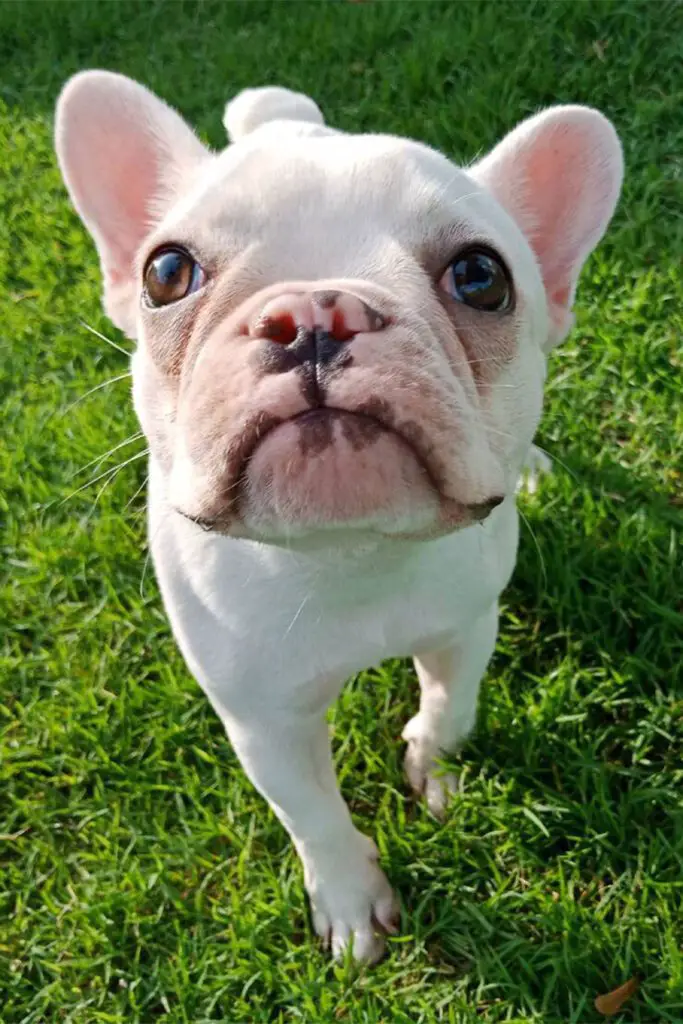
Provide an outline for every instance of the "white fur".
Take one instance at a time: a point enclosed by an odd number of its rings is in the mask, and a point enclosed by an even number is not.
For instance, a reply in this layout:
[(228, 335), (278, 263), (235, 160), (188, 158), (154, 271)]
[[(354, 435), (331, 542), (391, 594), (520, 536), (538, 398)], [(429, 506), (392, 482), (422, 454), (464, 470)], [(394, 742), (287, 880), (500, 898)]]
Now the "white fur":
[[(287, 828), (302, 859), (316, 930), (337, 954), (352, 941), (356, 957), (373, 961), (384, 946), (375, 924), (392, 931), (397, 907), (372, 843), (355, 829), (334, 777), (325, 713), (349, 675), (389, 656), (415, 656), (421, 691), (419, 710), (405, 728), (407, 777), (435, 814), (442, 814), (456, 779), (438, 774), (440, 753), (456, 749), (473, 726), (479, 684), (495, 644), (498, 599), (514, 568), (518, 533), (513, 491), (540, 414), (545, 350), (567, 329), (579, 267), (610, 221), (621, 179), (621, 156), (612, 127), (599, 113), (582, 108), (558, 108), (529, 120), (467, 174), (424, 146), (394, 138), (346, 136), (326, 128), (314, 102), (281, 89), (248, 90), (227, 106), (226, 125), (235, 144), (218, 157), (205, 150), (178, 117), (143, 88), (104, 71), (80, 75), (67, 86), (58, 106), (57, 147), (65, 181), (101, 252), (109, 309), (140, 342), (133, 361), (136, 409), (150, 441), (149, 526), (153, 558), (171, 625), (188, 665), (210, 699), (247, 773)], [(191, 230), (211, 257), (243, 261), (254, 293), (285, 278), (369, 280), (381, 295), (395, 287), (419, 310), (433, 287), (401, 254), (420, 246), (428, 226), (448, 228), (457, 216), (463, 240), (485, 234), (507, 257), (527, 302), (517, 337), (518, 352), (500, 376), (487, 427), (463, 414), (472, 462), (462, 461), (474, 493), (503, 487), (506, 499), (484, 522), (429, 540), (394, 540), (363, 528), (325, 533), (295, 547), (205, 532), (177, 513), (174, 506), (205, 484), (160, 392), (160, 378), (147, 349), (151, 315), (139, 307), (140, 248)], [(126, 221), (125, 182), (91, 152), (90, 141), (102, 142), (102, 109), (133, 152), (138, 149), (152, 178), (149, 196), (136, 196), (149, 212), (149, 225)], [(182, 321), (155, 315), (171, 339)], [(562, 165), (551, 176), (554, 142), (559, 136)], [(306, 243), (293, 248), (291, 240), (304, 225)], [(291, 164), (282, 163), (282, 139), (287, 140)], [(454, 399), (468, 409), (465, 384)], [(144, 189), (144, 176), (136, 175), (135, 188)], [(183, 317), (182, 309), (160, 316)]]
[(265, 123), (274, 121), (305, 122), (318, 125), (323, 125), (323, 117), (317, 105), (307, 96), (279, 87), (264, 87), (256, 89), (245, 89), (226, 105), (224, 123), (230, 140), (236, 142)]

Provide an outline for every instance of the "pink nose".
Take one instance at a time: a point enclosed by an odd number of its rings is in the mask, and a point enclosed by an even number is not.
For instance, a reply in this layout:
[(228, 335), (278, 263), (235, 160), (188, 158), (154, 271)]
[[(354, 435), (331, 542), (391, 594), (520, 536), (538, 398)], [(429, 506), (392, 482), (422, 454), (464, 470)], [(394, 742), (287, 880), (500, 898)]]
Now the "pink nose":
[(358, 334), (377, 331), (386, 326), (386, 319), (361, 299), (347, 292), (332, 290), (286, 293), (270, 300), (254, 318), (248, 330), (252, 336), (266, 339), (285, 345), (293, 343), (302, 330), (307, 333), (317, 330), (323, 331), (336, 341), (346, 343)]

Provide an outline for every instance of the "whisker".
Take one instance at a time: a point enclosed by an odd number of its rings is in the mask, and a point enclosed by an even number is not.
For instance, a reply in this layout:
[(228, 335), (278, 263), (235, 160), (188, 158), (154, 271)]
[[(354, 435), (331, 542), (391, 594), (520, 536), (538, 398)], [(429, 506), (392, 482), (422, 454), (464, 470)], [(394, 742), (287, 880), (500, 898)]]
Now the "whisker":
[[(124, 507), (125, 512), (133, 503), (138, 496), (145, 488), (149, 480), (149, 474), (147, 474), (142, 483), (136, 490), (132, 496), (128, 501)], [(143, 508), (138, 511), (145, 511), (145, 507), (143, 504)]]
[(115, 469), (104, 481), (97, 493), (89, 511), (84, 520), (83, 525), (87, 524), (92, 517), (100, 499), (105, 490), (112, 482), (121, 470), (125, 467), (126, 462)]
[[(454, 202), (453, 205), (457, 205), (461, 202), (466, 201), (467, 199), (479, 196), (483, 194), (483, 189), (477, 189), (458, 197)], [(457, 172), (443, 188), (441, 195), (442, 196), (446, 193), (458, 176)]]
[(500, 430), (487, 424), (486, 423), (485, 429), (487, 433), (491, 433), (509, 440), (515, 440), (514, 436), (511, 433)]
[(84, 321), (80, 320), (79, 324), (92, 334), (110, 346), (129, 358), (131, 357), (132, 353), (125, 349), (117, 343), (100, 332)]
[[(441, 200), (461, 174), (464, 168), (457, 168), (447, 182), (440, 188), (440, 192), (435, 194), (435, 199)], [(453, 206), (468, 199), (474, 197), (484, 194), (484, 190), (480, 187), (475, 190), (458, 197), (455, 200)]]
[(503, 370), (505, 364), (503, 361), (495, 357), (477, 358), (468, 358), (467, 361), (471, 367), (480, 365), (484, 366), (489, 365), (493, 365)]
[(114, 467), (106, 470), (96, 476), (73, 491), (60, 502), (60, 506), (64, 504), (76, 495), (104, 478), (104, 477), (117, 475), (121, 470), (135, 461), (149, 454), (149, 449), (137, 453), (128, 459)]
[(310, 598), (310, 594), (306, 594), (283, 636), (283, 642), (287, 638), (303, 611)]
[(151, 558), (152, 548), (151, 539), (148, 544), (148, 548), (143, 565), (140, 582), (139, 591), (140, 598), (144, 597), (144, 584), (148, 566)]
[(170, 512), (168, 512), (162, 516), (154, 532), (153, 536), (148, 538), (147, 552), (143, 566), (140, 582), (139, 593), (142, 598), (144, 595), (144, 583), (147, 571), (152, 555), (152, 549), (153, 543)]
[(527, 517), (518, 505), (518, 510), (522, 520), (525, 524), (530, 534), (535, 546), (540, 562), (543, 580), (543, 586), (545, 592), (548, 588), (548, 580), (544, 557), (539, 543)]
[[(493, 367), (496, 371), (504, 372), (506, 368), (506, 362), (498, 357), (494, 356), (487, 357), (473, 358), (465, 352), (465, 357), (467, 364), (471, 367)], [(520, 387), (524, 385), (518, 384), (516, 385), (501, 385), (509, 387)], [(491, 388), (495, 386), (495, 382), (486, 385)]]
[(73, 473), (69, 480), (73, 479), (77, 476), (96, 463), (102, 463), (111, 455), (120, 449), (142, 438), (145, 435), (141, 431), (132, 435), (112, 448), (107, 452), (94, 458), (82, 467)]
[(576, 483), (581, 484), (583, 483), (574, 471), (563, 461), (558, 457), (550, 452), (534, 441), (534, 444), (537, 449), (542, 452), (553, 462), (559, 465), (573, 478)]
[(132, 373), (129, 371), (101, 383), (92, 388), (69, 405), (59, 413), (62, 417), (66, 415), (81, 402), (94, 393), (112, 384), (132, 376)]

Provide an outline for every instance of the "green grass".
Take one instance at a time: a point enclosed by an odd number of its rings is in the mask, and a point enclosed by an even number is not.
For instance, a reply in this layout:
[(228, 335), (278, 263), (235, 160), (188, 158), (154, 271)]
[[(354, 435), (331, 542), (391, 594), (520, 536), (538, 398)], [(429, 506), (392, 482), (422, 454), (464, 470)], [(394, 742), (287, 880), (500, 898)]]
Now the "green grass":
[[(671, 3), (293, 3), (0, 3), (0, 393), (2, 397), (0, 620), (0, 1018), (2, 1024), (284, 1021), (595, 1023), (594, 996), (640, 973), (643, 987), (618, 1020), (647, 1023), (683, 1021), (683, 737), (681, 513), (683, 278), (683, 5)], [(534, 109), (556, 101), (591, 102), (612, 117), (624, 141), (628, 177), (616, 221), (581, 281), (576, 333), (553, 358), (540, 442), (560, 461), (555, 476), (521, 503), (536, 541), (524, 530), (518, 570), (505, 597), (498, 651), (485, 683), (477, 731), (460, 759), (466, 790), (441, 826), (409, 798), (401, 776), (399, 732), (415, 703), (415, 682), (407, 663), (370, 670), (349, 684), (334, 712), (340, 780), (359, 825), (378, 838), (384, 865), (404, 904), (402, 931), (382, 965), (367, 971), (330, 963), (313, 943), (299, 865), (280, 825), (247, 783), (213, 714), (173, 646), (151, 571), (141, 584), (146, 547), (140, 497), (126, 505), (145, 479), (142, 460), (125, 468), (92, 508), (98, 485), (61, 503), (96, 467), (73, 479), (77, 470), (136, 431), (127, 379), (103, 388), (64, 413), (85, 391), (127, 370), (125, 358), (84, 330), (81, 319), (122, 343), (101, 313), (96, 255), (64, 194), (50, 144), (53, 102), (64, 78), (87, 66), (106, 66), (138, 77), (180, 108), (213, 145), (222, 145), (221, 113), (226, 98), (241, 87), (271, 81), (310, 91), (337, 126), (414, 134), (462, 159), (470, 159)], [(102, 468), (139, 449), (139, 443), (114, 454)]]

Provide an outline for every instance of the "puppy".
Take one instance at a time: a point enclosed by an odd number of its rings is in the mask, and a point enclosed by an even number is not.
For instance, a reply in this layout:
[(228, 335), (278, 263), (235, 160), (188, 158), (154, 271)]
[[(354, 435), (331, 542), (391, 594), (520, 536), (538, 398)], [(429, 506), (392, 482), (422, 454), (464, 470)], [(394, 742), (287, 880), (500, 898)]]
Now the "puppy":
[(55, 149), (72, 201), (100, 251), (107, 315), (138, 344), (132, 359), (134, 406), (149, 444), (149, 534), (153, 559), (173, 632), (189, 667), (220, 717), (246, 772), (288, 830), (302, 860), (316, 930), (338, 955), (351, 943), (355, 958), (373, 961), (382, 954), (384, 933), (396, 928), (397, 906), (372, 841), (356, 830), (336, 784), (325, 713), (348, 676), (388, 656), (413, 655), (421, 692), (419, 710), (404, 728), (407, 780), (440, 815), (456, 780), (438, 771), (437, 758), (457, 749), (473, 725), (479, 684), (496, 643), (498, 598), (513, 572), (519, 536), (514, 494), (540, 417), (547, 353), (568, 333), (578, 274), (614, 212), (622, 177), (621, 148), (612, 125), (595, 109), (557, 106), (526, 120), (480, 161), (464, 170), (424, 144), (390, 136), (344, 134), (328, 128), (313, 100), (280, 88), (247, 89), (227, 106), (225, 122), (231, 144), (222, 153), (209, 152), (179, 115), (139, 84), (110, 72), (88, 71), (70, 79), (58, 100)]

